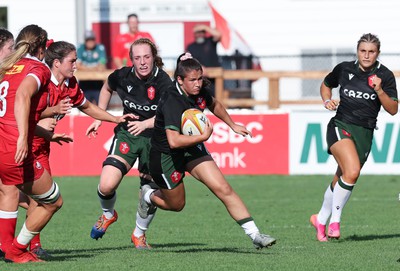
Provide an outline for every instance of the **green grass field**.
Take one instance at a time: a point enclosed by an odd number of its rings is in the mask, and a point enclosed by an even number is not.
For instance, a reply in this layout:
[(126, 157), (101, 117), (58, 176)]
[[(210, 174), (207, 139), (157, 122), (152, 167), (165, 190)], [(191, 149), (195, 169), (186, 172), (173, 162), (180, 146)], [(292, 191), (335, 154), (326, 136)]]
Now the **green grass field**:
[[(55, 178), (60, 185), (65, 205), (53, 218), (42, 233), (42, 244), (55, 258), (45, 263), (35, 263), (23, 265), (0, 263), (0, 270), (164, 270), (343, 270), (400, 270), (400, 245), (399, 208), (400, 176), (361, 176), (342, 217), (341, 230), (342, 236), (341, 240), (322, 243), (316, 241), (314, 229), (310, 226), (308, 221), (311, 214), (318, 212), (321, 204), (323, 194), (331, 178), (330, 176), (231, 176), (227, 179), (246, 203), (259, 228), (264, 232), (270, 234), (278, 239), (277, 244), (271, 248), (258, 251), (254, 249), (250, 240), (229, 216), (224, 207), (203, 185), (189, 177), (185, 179), (187, 194), (187, 203), (185, 208), (180, 214), (159, 210), (147, 234), (148, 242), (153, 246), (153, 250), (143, 251), (135, 250), (130, 242), (130, 236), (133, 229), (138, 195), (138, 178), (128, 176), (119, 187), (116, 208), (119, 214), (119, 221), (111, 226), (104, 237), (98, 241), (92, 240), (89, 235), (91, 227), (101, 213), (96, 193), (98, 178)], [(21, 225), (24, 212), (20, 211), (18, 231)]]

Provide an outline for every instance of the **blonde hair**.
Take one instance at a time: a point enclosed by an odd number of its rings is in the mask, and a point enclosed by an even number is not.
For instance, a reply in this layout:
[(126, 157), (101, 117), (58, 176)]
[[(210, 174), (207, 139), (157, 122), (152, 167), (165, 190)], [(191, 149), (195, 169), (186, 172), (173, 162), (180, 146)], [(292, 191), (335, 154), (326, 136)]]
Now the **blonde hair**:
[(43, 29), (37, 25), (28, 25), (21, 30), (17, 37), (15, 41), (15, 51), (8, 56), (3, 61), (0, 65), (0, 81), (4, 76), (5, 72), (8, 70), (24, 56), (29, 53), (31, 55), (36, 57), (39, 52), (40, 47), (45, 51), (47, 39), (47, 32)]
[(380, 48), (381, 44), (379, 39), (378, 36), (370, 33), (367, 33), (362, 35), (357, 43), (357, 50), (362, 42), (371, 43), (375, 44), (377, 47), (378, 51), (380, 51)]

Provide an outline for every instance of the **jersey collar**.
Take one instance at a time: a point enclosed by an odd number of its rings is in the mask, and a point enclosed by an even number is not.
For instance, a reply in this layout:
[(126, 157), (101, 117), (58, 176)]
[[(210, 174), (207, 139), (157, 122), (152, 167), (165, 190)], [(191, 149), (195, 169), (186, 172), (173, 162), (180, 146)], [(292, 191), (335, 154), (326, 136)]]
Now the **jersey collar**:
[[(59, 86), (59, 84), (60, 84), (52, 72), (51, 74), (51, 81), (54, 85)], [(64, 82), (64, 83), (68, 88), (69, 83), (69, 79), (66, 79)]]
[(37, 57), (33, 56), (28, 53), (23, 57), (27, 58), (41, 62), (43, 61), (40, 61)]
[(175, 81), (176, 89), (177, 89), (179, 94), (183, 96), (188, 97), (188, 95), (182, 90), (177, 81)]
[[(378, 59), (375, 63), (374, 67), (369, 71), (365, 73), (371, 74), (376, 72), (376, 70), (378, 70), (381, 66), (380, 60), (379, 62)], [(354, 66), (355, 64), (357, 70), (361, 72), (365, 72), (363, 71), (359, 68), (358, 60), (357, 59), (354, 63)]]

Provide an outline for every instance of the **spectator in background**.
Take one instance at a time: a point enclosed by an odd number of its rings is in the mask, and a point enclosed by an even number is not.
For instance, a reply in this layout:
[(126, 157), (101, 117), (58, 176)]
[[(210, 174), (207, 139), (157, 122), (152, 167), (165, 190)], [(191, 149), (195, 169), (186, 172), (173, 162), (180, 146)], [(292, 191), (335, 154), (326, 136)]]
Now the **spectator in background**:
[(155, 43), (153, 38), (149, 32), (143, 32), (139, 31), (139, 20), (137, 14), (131, 14), (127, 16), (127, 21), (129, 32), (124, 34), (121, 34), (117, 36), (114, 44), (112, 50), (112, 55), (114, 67), (118, 69), (125, 66), (132, 66), (132, 62), (129, 57), (129, 49), (132, 43), (137, 40), (141, 38), (147, 38)]
[[(207, 76), (207, 72), (206, 67), (222, 67), (217, 53), (217, 43), (221, 40), (222, 34), (220, 31), (207, 25), (203, 24), (198, 24), (194, 26), (193, 30), (195, 41), (188, 45), (186, 51), (190, 52), (192, 56), (200, 62), (203, 67), (204, 75)], [(212, 84), (211, 88), (213, 96), (215, 92), (215, 78), (209, 78)]]
[[(102, 71), (106, 69), (106, 61), (107, 63), (106, 53), (104, 45), (96, 42), (96, 38), (94, 32), (89, 30), (85, 32), (85, 40), (84, 44), (81, 44), (77, 50), (77, 66), (78, 70), (85, 71)], [(84, 92), (86, 98), (92, 103), (97, 104), (99, 96), (100, 90), (104, 82), (100, 80), (91, 80), (89, 81), (80, 81), (79, 85)]]

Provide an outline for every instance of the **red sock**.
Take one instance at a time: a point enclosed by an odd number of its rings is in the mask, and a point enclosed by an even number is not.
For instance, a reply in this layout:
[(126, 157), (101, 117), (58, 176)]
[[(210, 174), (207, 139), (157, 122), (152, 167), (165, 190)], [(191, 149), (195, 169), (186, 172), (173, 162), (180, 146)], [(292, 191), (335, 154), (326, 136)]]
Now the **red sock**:
[(25, 245), (18, 243), (17, 238), (14, 238), (12, 244), (12, 245), (20, 250), (25, 250), (23, 251), (27, 250), (28, 246), (29, 245)]
[(31, 250), (37, 247), (41, 247), (40, 234), (39, 232), (39, 234), (35, 235), (31, 241), (30, 244), (30, 250)]
[(17, 221), (17, 217), (13, 218), (0, 218), (0, 240), (1, 248), (5, 253), (7, 250), (11, 245), (13, 241), (15, 234), (16, 225)]

